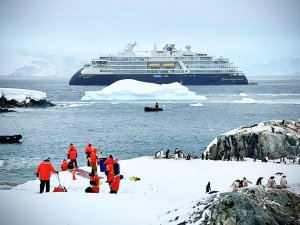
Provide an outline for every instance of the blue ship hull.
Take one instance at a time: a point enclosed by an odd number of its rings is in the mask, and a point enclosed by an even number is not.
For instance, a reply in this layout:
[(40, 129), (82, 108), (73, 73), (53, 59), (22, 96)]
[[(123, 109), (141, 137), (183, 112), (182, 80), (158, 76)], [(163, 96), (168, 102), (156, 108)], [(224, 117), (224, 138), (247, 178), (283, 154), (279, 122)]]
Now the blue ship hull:
[(109, 85), (119, 80), (126, 79), (132, 79), (140, 81), (161, 84), (167, 84), (175, 82), (179, 82), (183, 85), (245, 85), (249, 83), (245, 75), (221, 74), (172, 74), (168, 75), (160, 74), (152, 75), (154, 74), (123, 74), (97, 75), (93, 75), (83, 76), (81, 73), (82, 68), (72, 76), (71, 80), (69, 81), (69, 85), (95, 85), (104, 86)]

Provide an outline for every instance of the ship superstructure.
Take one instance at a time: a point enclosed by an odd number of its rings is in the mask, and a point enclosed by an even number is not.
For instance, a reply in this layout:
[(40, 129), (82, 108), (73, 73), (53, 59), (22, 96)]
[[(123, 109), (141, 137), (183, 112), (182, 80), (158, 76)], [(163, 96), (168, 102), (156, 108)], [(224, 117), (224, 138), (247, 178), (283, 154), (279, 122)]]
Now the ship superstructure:
[(237, 66), (230, 62), (228, 58), (220, 57), (216, 58), (205, 53), (193, 53), (190, 45), (187, 45), (185, 50), (177, 50), (174, 44), (168, 44), (161, 50), (157, 50), (156, 44), (153, 50), (149, 51), (145, 51), (143, 56), (139, 56), (133, 50), (137, 43), (129, 43), (123, 51), (117, 55), (100, 56), (98, 59), (92, 59), (90, 64), (87, 64), (76, 73), (74, 74), (69, 83), (71, 85), (108, 85), (118, 80), (125, 79), (133, 79), (141, 81), (161, 84), (166, 83), (179, 82), (184, 85), (206, 85), (210, 84), (214, 85), (225, 84), (248, 84), (247, 79)]

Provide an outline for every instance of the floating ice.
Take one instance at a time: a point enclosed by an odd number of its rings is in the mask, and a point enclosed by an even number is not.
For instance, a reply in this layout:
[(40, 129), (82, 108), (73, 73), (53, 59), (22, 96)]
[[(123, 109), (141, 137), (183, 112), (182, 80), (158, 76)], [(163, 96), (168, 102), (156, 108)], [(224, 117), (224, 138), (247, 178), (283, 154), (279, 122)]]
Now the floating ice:
[(119, 100), (123, 101), (138, 100), (197, 100), (204, 100), (208, 99), (204, 96), (196, 95), (196, 93), (191, 91), (186, 87), (177, 82), (169, 84), (157, 84), (138, 81), (129, 79), (120, 80), (106, 87), (99, 91), (86, 91), (84, 96), (80, 99), (83, 101), (110, 101)]
[(190, 106), (197, 107), (202, 106), (200, 107), (205, 106), (201, 103), (197, 103), (193, 104), (190, 104)]
[(232, 101), (235, 103), (258, 103), (257, 100), (250, 98), (242, 98), (242, 100), (238, 100)]
[(239, 95), (244, 97), (249, 95), (245, 93), (244, 93), (239, 93), (241, 94)]
[(33, 99), (37, 101), (41, 100), (46, 98), (46, 93), (44, 92), (33, 90), (23, 89), (5, 88), (0, 88), (0, 92), (3, 97), (4, 97), (9, 101), (13, 99), (19, 102), (25, 101), (29, 98)]

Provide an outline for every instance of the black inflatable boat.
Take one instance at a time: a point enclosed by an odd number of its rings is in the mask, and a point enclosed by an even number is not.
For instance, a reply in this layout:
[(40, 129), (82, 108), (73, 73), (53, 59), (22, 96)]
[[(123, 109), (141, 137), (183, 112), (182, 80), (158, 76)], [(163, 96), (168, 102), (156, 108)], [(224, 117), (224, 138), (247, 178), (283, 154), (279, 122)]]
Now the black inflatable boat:
[(18, 134), (20, 135), (3, 136), (0, 136), (0, 143), (19, 143), (20, 139), (22, 139), (22, 135)]
[(159, 111), (163, 111), (163, 108), (148, 107), (145, 107), (144, 110), (146, 112), (152, 112)]

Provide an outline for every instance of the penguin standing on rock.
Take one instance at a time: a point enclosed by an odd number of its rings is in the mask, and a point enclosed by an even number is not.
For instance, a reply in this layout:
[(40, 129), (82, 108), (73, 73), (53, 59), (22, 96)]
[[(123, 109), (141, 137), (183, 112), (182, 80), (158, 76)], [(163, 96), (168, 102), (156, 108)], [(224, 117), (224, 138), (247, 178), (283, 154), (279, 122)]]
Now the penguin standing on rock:
[(234, 181), (232, 185), (231, 184), (232, 190), (233, 192), (237, 192), (240, 185), (240, 180), (238, 179)]
[(243, 187), (248, 187), (248, 183), (251, 183), (252, 185), (252, 182), (247, 180), (244, 176), (242, 183)]
[(209, 193), (211, 190), (210, 183), (209, 181), (206, 187), (206, 193)]
[(276, 182), (274, 178), (276, 177), (272, 176), (271, 176), (268, 181), (268, 188), (274, 188), (276, 184)]
[(280, 184), (282, 188), (287, 188), (287, 182), (285, 174), (284, 177), (283, 175), (280, 181)]
[(256, 183), (256, 185), (262, 185), (262, 181), (263, 177), (259, 177)]

